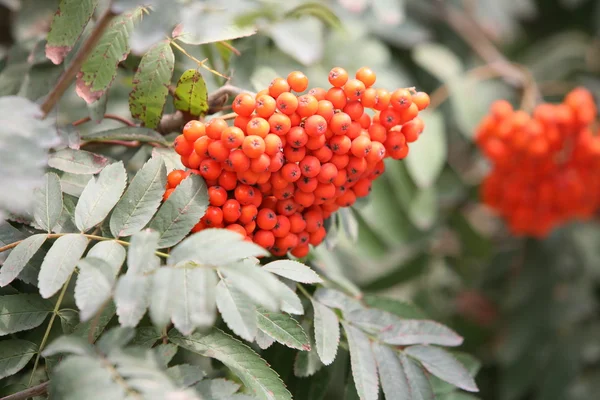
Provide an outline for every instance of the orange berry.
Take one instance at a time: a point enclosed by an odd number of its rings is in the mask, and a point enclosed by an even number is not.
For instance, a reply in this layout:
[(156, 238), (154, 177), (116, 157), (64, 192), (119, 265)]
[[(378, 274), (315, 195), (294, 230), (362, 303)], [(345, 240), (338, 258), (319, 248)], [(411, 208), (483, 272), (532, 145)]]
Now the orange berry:
[(179, 170), (173, 170), (168, 174), (167, 179), (167, 183), (168, 187), (173, 188), (174, 188), (179, 185), (182, 180), (186, 177), (185, 171)]
[(362, 82), (367, 88), (371, 86), (375, 83), (376, 79), (376, 75), (370, 68), (366, 67), (361, 67), (356, 73), (355, 77)]
[(265, 150), (265, 144), (264, 139), (259, 136), (255, 135), (251, 135), (245, 137), (243, 141), (242, 148), (244, 154), (250, 158), (256, 158), (263, 154)]
[(243, 150), (237, 149), (231, 152), (228, 159), (228, 162), (232, 167), (235, 172), (242, 172), (248, 170), (250, 167), (250, 160)]
[(299, 165), (302, 175), (311, 178), (316, 177), (319, 173), (321, 168), (321, 164), (317, 158), (313, 156), (307, 156), (299, 162)]
[(236, 232), (245, 237), (247, 234), (246, 230), (242, 225), (236, 224), (231, 224), (227, 226), (226, 229)]
[(299, 148), (304, 146), (308, 140), (308, 136), (304, 128), (298, 126), (294, 126), (289, 131), (286, 136), (286, 140), (289, 146)]
[(184, 135), (180, 135), (175, 138), (174, 144), (174, 148), (177, 153), (182, 156), (188, 156), (192, 153), (193, 149), (193, 145), (189, 142), (186, 139)]
[(224, 144), (226, 148), (231, 149), (239, 147), (242, 143), (245, 136), (243, 130), (234, 126), (232, 127), (228, 127), (222, 131), (221, 138), (221, 142)]
[(253, 96), (247, 93), (239, 93), (234, 99), (232, 105), (232, 110), (236, 113), (241, 116), (250, 116), (254, 112), (255, 106), (255, 100)]
[(269, 88), (269, 95), (274, 98), (276, 99), (279, 95), (285, 92), (289, 92), (290, 90), (290, 86), (286, 80), (282, 78), (278, 77), (279, 78), (276, 78), (270, 83)]
[(289, 92), (283, 92), (277, 97), (276, 101), (277, 107), (283, 114), (290, 115), (294, 113), (298, 107), (298, 98), (293, 94)]
[(313, 96), (319, 101), (320, 101), (325, 99), (326, 90), (322, 88), (316, 87), (318, 88), (313, 88), (308, 91), (308, 94)]
[(167, 189), (163, 195), (163, 201), (166, 201), (168, 199), (175, 189), (173, 188), (169, 188), (171, 189)]
[(265, 119), (261, 117), (253, 117), (248, 123), (245, 129), (247, 135), (256, 135), (265, 138), (270, 131), (270, 126), (269, 122)]
[(227, 122), (220, 118), (213, 118), (207, 123), (205, 128), (207, 136), (212, 139), (217, 140), (221, 138), (221, 132), (228, 127)]
[(292, 125), (289, 117), (283, 114), (276, 113), (269, 117), (268, 121), (270, 125), (270, 132), (274, 133), (281, 136), (285, 135), (290, 129)]
[(387, 90), (383, 89), (377, 89), (376, 92), (376, 100), (375, 104), (373, 108), (380, 111), (386, 109), (388, 106), (390, 102), (391, 95), (390, 94)]
[(264, 153), (259, 156), (258, 157), (251, 160), (251, 164), (250, 168), (252, 172), (258, 173), (267, 172), (269, 169), (271, 163), (271, 159), (270, 156), (265, 153)]
[(233, 171), (222, 171), (218, 179), (218, 185), (222, 187), (227, 191), (232, 190), (237, 186), (237, 174)]
[(309, 81), (307, 77), (302, 72), (298, 71), (292, 71), (287, 77), (287, 82), (291, 89), (296, 92), (301, 92), (305, 91), (308, 87)]
[(241, 205), (237, 200), (233, 199), (228, 199), (222, 207), (223, 213), (223, 218), (226, 222), (231, 223), (237, 221), (241, 214)]
[(192, 143), (196, 141), (199, 137), (204, 136), (205, 132), (205, 124), (197, 120), (191, 120), (186, 123), (183, 129), (183, 134), (187, 141)]
[(362, 96), (365, 90), (365, 84), (361, 81), (357, 79), (352, 79), (345, 84), (343, 89), (346, 96), (349, 100), (359, 100)]
[(274, 98), (268, 95), (263, 95), (256, 98), (255, 107), (256, 114), (257, 114), (261, 117), (266, 119), (270, 117), (275, 112), (276, 108), (276, 102)]
[(356, 157), (363, 158), (367, 156), (372, 149), (372, 145), (371, 141), (368, 137), (364, 136), (359, 136), (353, 140), (351, 146), (351, 150), (352, 154)]
[(352, 122), (351, 118), (344, 112), (339, 112), (334, 115), (331, 119), (329, 126), (333, 133), (337, 135), (342, 135), (346, 134)]
[(219, 140), (216, 140), (209, 144), (208, 149), (208, 153), (211, 158), (219, 162), (223, 162), (229, 158), (230, 149), (225, 145), (223, 141)]
[(265, 152), (267, 155), (272, 156), (276, 154), (282, 150), (283, 146), (281, 138), (278, 135), (269, 133), (271, 134), (267, 134), (265, 138), (264, 137), (265, 143)]
[(333, 87), (328, 90), (325, 96), (326, 100), (330, 101), (335, 109), (343, 109), (348, 101), (345, 93), (343, 89), (338, 87)]
[(204, 158), (194, 152), (193, 152), (188, 156), (187, 161), (188, 167), (192, 169), (197, 169), (201, 166), (200, 165)]
[(348, 75), (347, 71), (342, 68), (338, 67), (335, 67), (329, 71), (328, 79), (331, 85), (335, 87), (341, 87), (345, 85), (348, 80)]
[(390, 104), (396, 111), (400, 112), (406, 109), (411, 106), (412, 102), (412, 97), (410, 91), (407, 89), (398, 89), (392, 93), (390, 99)]
[(223, 222), (224, 215), (222, 209), (219, 207), (209, 206), (203, 218), (204, 222), (207, 227), (211, 227), (220, 226)]
[(317, 113), (319, 105), (319, 101), (313, 96), (308, 94), (298, 97), (298, 106), (296, 111), (301, 118), (308, 117)]
[(274, 244), (275, 242), (275, 238), (273, 234), (270, 230), (259, 230), (254, 233), (254, 242), (260, 246), (266, 249), (270, 249)]
[(417, 106), (420, 112), (421, 111), (425, 109), (429, 106), (430, 102), (430, 98), (428, 94), (424, 92), (418, 92), (412, 95), (412, 100)]
[(291, 252), (292, 255), (297, 258), (302, 258), (306, 257), (309, 253), (310, 249), (308, 245), (297, 245)]
[(277, 217), (275, 213), (272, 209), (267, 208), (263, 208), (258, 212), (256, 221), (259, 228), (266, 231), (269, 231), (273, 229), (277, 223)]
[(283, 178), (288, 182), (294, 182), (301, 178), (301, 172), (300, 168), (297, 164), (293, 163), (287, 163), (282, 167), (281, 172)]
[(334, 107), (332, 103), (328, 100), (322, 99), (324, 100), (319, 100), (318, 104), (318, 108), (316, 113), (321, 116), (328, 122), (330, 121), (334, 114)]

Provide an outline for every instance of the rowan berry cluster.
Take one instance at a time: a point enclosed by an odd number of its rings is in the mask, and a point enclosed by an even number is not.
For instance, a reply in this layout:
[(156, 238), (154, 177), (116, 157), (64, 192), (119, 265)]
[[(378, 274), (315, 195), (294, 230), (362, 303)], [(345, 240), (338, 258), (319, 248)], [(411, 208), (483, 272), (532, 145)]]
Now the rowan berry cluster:
[(302, 72), (294, 71), (285, 79), (276, 77), (268, 87), (254, 96), (246, 93), (238, 95), (233, 101), (232, 108), (236, 115), (231, 127), (224, 119), (214, 118), (207, 123), (190, 120), (175, 141), (175, 147), (188, 171), (174, 171), (169, 174), (165, 200), (187, 174), (198, 173), (204, 178), (209, 188), (210, 205), (194, 231), (210, 227), (224, 227), (239, 232), (277, 256), (283, 256), (289, 252), (296, 257), (304, 257), (309, 252), (309, 244), (316, 246), (325, 238), (324, 220), (341, 207), (347, 207), (370, 192), (372, 181), (384, 172), (384, 157), (402, 159), (408, 154), (410, 142), (416, 141), (425, 126), (417, 114), (429, 105), (429, 95), (411, 89), (400, 89), (390, 92), (372, 87), (377, 77), (370, 68), (360, 68), (352, 80), (344, 69), (335, 67), (331, 70), (328, 77), (332, 87), (308, 89), (308, 79)]
[(515, 111), (507, 101), (497, 101), (492, 105), (489, 115), (484, 118), (477, 130), (476, 141), (493, 166), (491, 173), (485, 178), (481, 189), (483, 201), (503, 216), (514, 234), (544, 237), (555, 227), (570, 220), (590, 218), (600, 205), (600, 137), (591, 134), (597, 111), (593, 97), (586, 89), (578, 88), (570, 92), (559, 105), (546, 103), (537, 106), (531, 115), (523, 111)]

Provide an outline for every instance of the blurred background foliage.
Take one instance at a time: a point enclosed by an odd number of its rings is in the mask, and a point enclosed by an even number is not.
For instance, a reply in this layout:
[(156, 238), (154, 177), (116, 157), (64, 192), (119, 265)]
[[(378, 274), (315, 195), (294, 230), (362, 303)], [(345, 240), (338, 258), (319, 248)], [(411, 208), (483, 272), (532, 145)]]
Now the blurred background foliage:
[[(597, 223), (572, 223), (540, 241), (509, 236), (501, 222), (478, 202), (478, 186), (488, 167), (472, 142), (473, 131), (493, 100), (505, 97), (518, 107), (523, 97), (523, 77), (536, 84), (546, 100), (555, 101), (575, 85), (583, 85), (600, 96), (600, 0), (331, 0), (321, 2), (334, 12), (330, 13), (317, 2), (224, 0), (211, 2), (213, 13), (187, 12), (185, 17), (205, 39), (228, 29), (258, 28), (258, 34), (230, 42), (240, 54), (220, 45), (181, 44), (196, 59), (208, 59), (211, 67), (231, 77), (230, 84), (253, 91), (264, 89), (275, 75), (285, 76), (292, 70), (303, 70), (311, 80), (310, 87), (326, 85), (327, 73), (334, 65), (353, 71), (366, 64), (378, 73), (377, 86), (389, 89), (413, 86), (432, 94), (432, 109), (426, 116), (426, 130), (404, 162), (388, 161), (385, 175), (375, 182), (371, 196), (333, 221), (326, 243), (316, 250), (311, 259), (348, 288), (359, 288), (368, 294), (383, 294), (404, 302), (415, 303), (427, 316), (450, 325), (466, 338), (462, 349), (483, 362), (476, 381), (481, 389), (480, 398), (487, 400), (579, 400), (596, 398), (600, 388), (600, 311), (598, 307), (600, 271), (600, 230)], [(0, 95), (21, 94), (36, 102), (48, 92), (65, 67), (52, 65), (44, 56), (43, 39), (59, 0), (0, 0)], [(147, 46), (159, 39), (153, 31), (179, 16), (155, 12), (132, 38), (133, 55), (121, 64), (116, 80), (106, 97), (91, 107), (129, 118), (128, 99), (135, 68)], [(66, 138), (79, 132), (61, 127), (89, 115), (88, 106), (70, 89), (57, 107), (57, 128)], [(125, 161), (129, 171), (136, 171), (152, 149), (149, 145), (137, 149), (114, 147), (93, 150)], [(281, 347), (266, 350), (265, 357), (293, 387), (293, 352)], [(174, 79), (196, 63), (177, 51)], [(87, 124), (77, 128), (81, 133), (121, 126), (117, 122), (105, 120), (102, 125)], [(226, 83), (224, 78), (203, 70), (209, 92)], [(445, 399), (470, 399), (468, 395), (457, 393)], [(86, 183), (73, 181), (73, 192)], [(174, 112), (170, 101), (164, 113)]]

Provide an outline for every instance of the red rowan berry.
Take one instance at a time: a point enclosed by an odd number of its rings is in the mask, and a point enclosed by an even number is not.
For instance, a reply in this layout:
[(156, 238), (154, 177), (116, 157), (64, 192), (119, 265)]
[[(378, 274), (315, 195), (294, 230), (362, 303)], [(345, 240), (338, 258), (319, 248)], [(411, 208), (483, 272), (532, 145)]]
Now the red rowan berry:
[(281, 200), (277, 202), (276, 209), (278, 213), (282, 215), (289, 216), (293, 214), (297, 211), (298, 207), (298, 205), (294, 200), (290, 199), (284, 199), (286, 200)]
[(256, 98), (255, 108), (256, 110), (256, 114), (263, 118), (268, 119), (275, 112), (276, 108), (276, 100), (272, 97), (268, 95), (263, 95)]
[(371, 86), (375, 83), (376, 79), (376, 75), (370, 68), (366, 67), (361, 67), (356, 73), (355, 77), (362, 82), (367, 88)]
[(313, 204), (315, 200), (315, 196), (314, 193), (310, 192), (304, 192), (300, 190), (299, 190), (294, 193), (294, 201), (300, 205), (304, 207), (309, 207)]
[(280, 152), (283, 148), (282, 141), (281, 137), (275, 134), (271, 134), (266, 135), (265, 140), (265, 152), (268, 156), (272, 156)]
[(252, 234), (255, 230), (257, 225), (255, 221), (253, 221), (249, 223), (244, 225), (245, 230), (247, 235), (248, 235)]
[(416, 117), (417, 117), (419, 111), (417, 106), (413, 103), (408, 108), (403, 111), (399, 113), (400, 119), (399, 123), (404, 124), (412, 120)]
[(376, 92), (376, 101), (373, 109), (381, 111), (387, 108), (390, 102), (391, 95), (390, 94), (387, 90), (383, 89), (377, 89)]
[(332, 183), (319, 183), (317, 188), (315, 189), (314, 194), (316, 199), (320, 199), (324, 200), (328, 199), (333, 198), (336, 192), (336, 188), (334, 184)]
[(203, 162), (203, 157), (194, 152), (192, 152), (188, 157), (187, 162), (188, 160), (188, 167), (192, 169), (197, 169), (200, 167), (202, 160)]
[(233, 190), (237, 185), (237, 175), (235, 172), (231, 171), (222, 171), (218, 179), (218, 185), (222, 187), (226, 190)]
[(428, 94), (424, 92), (418, 92), (413, 95), (412, 96), (412, 100), (417, 106), (420, 112), (421, 111), (425, 109), (429, 106), (430, 102), (430, 98)]
[(347, 103), (347, 97), (343, 89), (338, 87), (332, 87), (326, 92), (325, 99), (331, 102), (335, 110), (336, 109), (343, 109)]
[(297, 164), (293, 163), (288, 163), (283, 166), (281, 170), (282, 176), (287, 182), (294, 182), (301, 178), (301, 172), (300, 168)]
[(227, 122), (220, 118), (212, 118), (206, 125), (205, 129), (206, 135), (212, 139), (216, 140), (221, 138), (221, 133), (224, 129), (228, 127)]
[(311, 136), (305, 145), (306, 149), (312, 150), (313, 151), (321, 148), (325, 145), (326, 141), (326, 136), (324, 135), (320, 135), (322, 136)]
[(318, 108), (316, 114), (317, 114), (323, 117), (326, 121), (327, 122), (329, 122), (333, 116), (335, 112), (333, 104), (328, 100), (323, 99), (318, 102)]
[(283, 215), (278, 215), (277, 218), (277, 222), (275, 226), (272, 230), (273, 234), (277, 238), (285, 237), (290, 231), (290, 229), (291, 225), (288, 217)]
[(308, 117), (317, 113), (319, 105), (318, 100), (313, 96), (308, 94), (298, 97), (298, 106), (296, 112), (301, 118)]
[(406, 141), (410, 143), (416, 141), (424, 128), (424, 123), (420, 118), (416, 118), (410, 121), (403, 125), (401, 131), (405, 135)]
[(275, 213), (272, 209), (268, 208), (262, 208), (258, 213), (256, 221), (259, 228), (263, 230), (269, 231), (273, 229), (277, 222), (277, 217)]
[(306, 119), (304, 127), (305, 131), (308, 136), (320, 136), (324, 134), (328, 126), (327, 122), (324, 117), (317, 114), (311, 116)]
[(265, 144), (264, 139), (259, 136), (255, 135), (251, 135), (245, 137), (243, 141), (242, 148), (244, 154), (250, 158), (258, 158), (262, 154), (264, 154), (265, 148)]
[(235, 117), (234, 122), (234, 126), (240, 129), (245, 130), (248, 123), (251, 119), (252, 118), (251, 116), (249, 117), (239, 116), (239, 115)]
[(239, 218), (239, 221), (244, 224), (248, 224), (254, 221), (255, 221), (256, 218), (258, 214), (258, 209), (256, 205), (252, 204), (248, 204), (241, 207), (241, 214)]
[(223, 130), (221, 134), (221, 142), (229, 149), (237, 148), (241, 145), (245, 136), (243, 131), (239, 128), (232, 126), (234, 127), (229, 127)]
[(355, 101), (349, 101), (344, 108), (343, 111), (345, 113), (351, 118), (351, 120), (355, 121), (359, 120), (362, 116), (364, 112), (364, 107), (359, 101), (353, 100)]
[(185, 172), (186, 171), (178, 170), (173, 170), (168, 174), (167, 179), (167, 183), (168, 187), (173, 188), (174, 188), (179, 185), (182, 180), (186, 177)]
[(356, 157), (363, 158), (367, 156), (372, 149), (372, 145), (371, 141), (368, 137), (364, 136), (359, 136), (353, 140), (351, 146), (351, 150), (352, 154)]
[(193, 147), (191, 143), (186, 140), (185, 136), (181, 135), (180, 135), (175, 138), (174, 144), (174, 148), (177, 153), (182, 156), (189, 156), (192, 152), (194, 148)]
[(241, 215), (241, 205), (237, 200), (233, 199), (228, 199), (222, 207), (223, 213), (223, 217), (226, 222), (231, 223), (237, 221)]
[(255, 117), (250, 120), (245, 128), (246, 135), (255, 135), (260, 137), (265, 138), (270, 131), (270, 126), (269, 122), (265, 119), (261, 117)]
[(245, 237), (247, 234), (246, 230), (242, 225), (238, 224), (231, 224), (227, 226), (226, 229), (236, 232)]
[(299, 162), (299, 165), (302, 175), (311, 178), (315, 177), (319, 174), (321, 166), (320, 162), (316, 157), (312, 156), (307, 156)]
[(277, 97), (276, 101), (277, 107), (283, 114), (290, 115), (294, 113), (298, 107), (298, 98), (293, 94), (289, 92), (283, 92)]
[(341, 87), (345, 85), (348, 80), (348, 75), (347, 71), (342, 68), (338, 67), (334, 67), (336, 68), (331, 69), (328, 76), (328, 79), (331, 85), (335, 87)]
[(292, 125), (289, 117), (283, 114), (276, 113), (269, 117), (268, 121), (270, 125), (270, 132), (274, 133), (280, 136), (286, 135), (290, 129)]
[(269, 95), (274, 98), (276, 99), (281, 93), (288, 92), (290, 91), (290, 86), (286, 80), (278, 77), (273, 80), (272, 81), (269, 86)]
[(304, 146), (308, 140), (308, 136), (305, 131), (305, 129), (299, 126), (294, 126), (289, 131), (286, 136), (286, 140), (289, 146), (296, 148), (299, 148)]
[(387, 135), (387, 129), (382, 125), (378, 123), (374, 123), (368, 128), (368, 132), (370, 137), (373, 141), (385, 142)]
[(345, 112), (341, 112), (335, 114), (331, 119), (329, 126), (333, 133), (337, 135), (342, 135), (346, 134), (352, 122), (351, 118)]
[(313, 96), (319, 101), (320, 101), (325, 99), (326, 91), (325, 89), (316, 87), (318, 88), (313, 88), (308, 91), (308, 94)]
[(209, 201), (210, 204), (214, 206), (222, 206), (227, 200), (228, 194), (227, 196), (227, 191), (223, 188), (219, 186), (213, 186), (208, 189)]
[(275, 242), (275, 238), (273, 234), (270, 230), (259, 230), (254, 233), (254, 242), (260, 246), (266, 249), (270, 249), (274, 244)]
[(293, 196), (295, 188), (293, 183), (289, 183), (283, 188), (279, 189), (275, 189), (273, 190), (273, 194), (278, 200), (282, 200), (290, 198)]
[(258, 157), (253, 159), (251, 159), (251, 164), (250, 168), (252, 172), (258, 173), (267, 172), (269, 169), (271, 163), (271, 159), (265, 152)]
[(407, 89), (398, 89), (391, 93), (390, 104), (396, 111), (400, 112), (408, 108), (412, 103), (412, 97), (410, 91)]
[(327, 233), (325, 229), (322, 227), (316, 231), (310, 234), (310, 236), (309, 243), (314, 246), (316, 246), (320, 244), (325, 238)]
[(367, 163), (365, 159), (352, 156), (350, 159), (348, 164), (346, 168), (350, 177), (361, 174), (365, 171), (367, 167)]
[(183, 131), (183, 135), (187, 141), (192, 143), (196, 141), (200, 137), (205, 135), (205, 124), (197, 120), (191, 120), (184, 125)]
[(219, 162), (223, 162), (228, 159), (230, 153), (230, 149), (220, 140), (216, 140), (209, 144), (208, 149), (208, 153), (211, 158)]
[(285, 146), (284, 149), (283, 153), (285, 157), (286, 161), (290, 162), (291, 163), (295, 163), (300, 161), (305, 157), (306, 153), (306, 149), (305, 147), (301, 147), (297, 148), (289, 146)]
[(253, 96), (247, 93), (242, 93), (237, 95), (233, 101), (232, 106), (232, 110), (237, 114), (243, 116), (250, 116), (254, 112), (255, 106), (255, 100)]
[(358, 121), (362, 129), (368, 129), (371, 125), (371, 117), (365, 112), (364, 112)]
[(198, 232), (202, 230), (206, 229), (206, 223), (205, 225), (204, 221), (201, 220), (192, 228), (191, 232), (194, 233)]
[(380, 124), (384, 126), (388, 131), (395, 126), (400, 125), (401, 118), (400, 114), (392, 108), (387, 108), (382, 110), (380, 114)]
[(325, 163), (331, 160), (333, 153), (331, 149), (328, 145), (319, 148), (311, 151), (311, 154), (317, 158), (321, 164)]
[(232, 166), (234, 171), (239, 173), (248, 170), (250, 167), (250, 159), (241, 149), (237, 149), (230, 152), (228, 159)]
[(347, 166), (349, 162), (349, 158), (348, 154), (334, 154), (331, 159), (330, 162), (334, 164), (338, 170), (342, 170), (343, 169)]
[(206, 179), (217, 179), (221, 173), (222, 169), (220, 164), (216, 161), (211, 159), (205, 159), (200, 163), (199, 170), (201, 175)]
[(220, 226), (223, 222), (224, 215), (222, 209), (219, 207), (213, 206), (209, 206), (203, 218), (206, 225), (211, 227)]
[(353, 186), (352, 190), (354, 193), (356, 197), (364, 197), (368, 195), (370, 193), (371, 189), (372, 183), (370, 180), (366, 179), (361, 179)]
[(332, 152), (339, 155), (347, 154), (350, 150), (352, 142), (351, 139), (344, 135), (336, 135), (330, 139), (330, 144)]
[(290, 252), (294, 257), (298, 258), (302, 258), (306, 257), (309, 253), (310, 249), (308, 245), (298, 245)]
[(270, 158), (270, 162), (269, 166), (268, 171), (272, 173), (278, 171), (282, 168), (285, 163), (285, 158), (283, 154), (284, 153), (278, 152)]
[(296, 92), (301, 92), (305, 91), (308, 87), (309, 81), (307, 77), (302, 72), (298, 71), (292, 71), (287, 77), (287, 82), (291, 89)]
[(359, 100), (363, 94), (365, 90), (365, 84), (361, 81), (357, 79), (351, 79), (345, 84), (343, 89), (346, 97), (351, 101), (354, 100)]
[(213, 139), (211, 139), (207, 136), (202, 136), (194, 142), (193, 148), (196, 153), (197, 154), (202, 157), (209, 157), (208, 148), (208, 147), (213, 141)]
[(248, 185), (253, 185), (257, 183), (260, 175), (257, 173), (251, 170), (247, 170), (242, 172), (238, 172), (237, 175), (238, 181)]

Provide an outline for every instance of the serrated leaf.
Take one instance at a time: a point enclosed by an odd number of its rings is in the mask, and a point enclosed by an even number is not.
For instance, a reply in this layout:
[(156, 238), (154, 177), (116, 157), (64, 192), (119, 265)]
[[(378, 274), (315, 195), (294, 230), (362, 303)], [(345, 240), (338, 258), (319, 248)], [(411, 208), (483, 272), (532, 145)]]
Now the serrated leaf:
[(111, 321), (115, 314), (115, 308), (113, 303), (109, 302), (107, 306), (103, 310), (100, 315), (97, 319), (95, 318), (91, 321), (80, 323), (74, 327), (73, 331), (71, 334), (75, 336), (83, 337), (87, 339), (91, 330), (93, 329), (92, 337), (94, 341), (103, 333), (106, 327)]
[(127, 175), (121, 160), (104, 168), (97, 177), (92, 178), (85, 187), (78, 201), (75, 211), (75, 222), (77, 227), (83, 232), (87, 231), (104, 220), (104, 219), (118, 202), (125, 188), (127, 180)]
[(229, 328), (237, 335), (248, 341), (253, 341), (256, 335), (257, 330), (256, 311), (256, 307), (248, 297), (231, 285), (225, 280), (221, 280), (216, 287), (216, 304), (223, 319)]
[(443, 115), (438, 111), (424, 111), (419, 115), (425, 124), (425, 128), (418, 141), (410, 144), (410, 150), (408, 155), (405, 160), (408, 171), (416, 184), (421, 188), (427, 188), (433, 185), (442, 171), (447, 159), (447, 143)]
[[(317, 372), (323, 367), (323, 363), (321, 362), (314, 343), (309, 336), (310, 346), (311, 344), (311, 350), (306, 352), (302, 351), (297, 352), (294, 362), (294, 375), (297, 377), (308, 377), (313, 375)], [(308, 331), (310, 326), (304, 328)]]
[(36, 294), (17, 294), (13, 295), (0, 296), (0, 336), (2, 336), (21, 331), (32, 329), (42, 324), (46, 317), (53, 309), (52, 304), (47, 301), (42, 299)]
[(377, 371), (377, 367), (373, 353), (371, 349), (371, 344), (367, 336), (358, 329), (345, 322), (342, 322), (347, 339), (350, 353), (352, 372), (357, 392), (361, 400), (378, 400), (379, 384)]
[(287, 285), (279, 280), (275, 279), (274, 282), (276, 291), (274, 293), (277, 297), (281, 299), (281, 303), (280, 307), (281, 311), (296, 315), (304, 315), (304, 310), (302, 302), (296, 292)]
[(171, 367), (166, 370), (167, 374), (175, 384), (181, 387), (188, 387), (202, 380), (206, 375), (206, 374), (199, 366), (187, 364), (180, 364)]
[(27, 264), (40, 248), (46, 240), (47, 235), (43, 234), (37, 234), (29, 237), (24, 240), (11, 251), (0, 270), (0, 286), (3, 287), (10, 283), (19, 276)]
[(187, 112), (194, 116), (204, 115), (209, 108), (208, 101), (208, 94), (205, 82), (200, 72), (195, 69), (189, 69), (182, 74), (178, 81), (173, 98), (174, 98), (174, 105), (176, 109), (185, 112)]
[(386, 399), (390, 399), (397, 398), (409, 400), (421, 398), (417, 395), (413, 396), (411, 388), (397, 352), (391, 348), (374, 342), (372, 345), (373, 352), (376, 360), (382, 389)]
[(98, 2), (97, 0), (61, 0), (58, 11), (55, 14), (47, 37), (46, 52), (46, 56), (55, 64), (60, 64), (73, 47), (83, 32), (83, 30), (93, 14)]
[(178, 350), (177, 346), (171, 343), (163, 343), (153, 348), (153, 351), (160, 365), (166, 368), (170, 362), (176, 354)]
[(165, 138), (153, 129), (142, 127), (122, 127), (104, 131), (88, 133), (82, 135), (82, 140), (100, 142), (117, 140), (128, 141), (135, 141), (147, 143), (158, 143), (166, 146), (168, 143)]
[(88, 240), (85, 236), (78, 234), (67, 234), (57, 239), (46, 255), (40, 269), (38, 280), (38, 286), (42, 297), (48, 298), (54, 295), (62, 286), (66, 282), (84, 253), (88, 244)]
[(155, 216), (149, 224), (149, 228), (153, 229), (159, 232), (160, 236), (159, 243), (160, 248), (170, 247), (181, 241), (191, 230), (198, 222), (205, 213), (208, 206), (208, 191), (204, 180), (199, 176), (195, 174), (191, 174), (179, 184), (168, 199), (163, 204)]
[(117, 314), (119, 318), (119, 322), (122, 326), (129, 327), (136, 327), (145, 313), (150, 303), (151, 278), (148, 276), (131, 274), (127, 274), (120, 277), (115, 288), (114, 299), (116, 306)]
[(224, 399), (230, 399), (233, 394), (237, 392), (240, 387), (240, 385), (232, 381), (220, 378), (215, 379), (204, 380), (195, 385), (196, 392), (199, 392), (203, 399), (212, 399), (217, 400)]
[(107, 354), (111, 352), (111, 350), (120, 349), (129, 344), (133, 339), (135, 335), (135, 329), (128, 327), (114, 327), (109, 330), (98, 340), (97, 345), (98, 348), (102, 353)]
[(179, 154), (177, 154), (173, 148), (164, 148), (154, 147), (152, 150), (152, 157), (161, 157), (165, 164), (168, 174), (174, 170), (183, 170), (186, 168), (181, 162), (181, 158)]
[(266, 362), (262, 359), (251, 349), (239, 341), (217, 329), (207, 334), (195, 333), (190, 336), (186, 337), (177, 332), (168, 332), (171, 341), (190, 351), (219, 360), (234, 372), (251, 392), (260, 399), (273, 400), (281, 400), (292, 399), (291, 395), (275, 371), (269, 368)]
[(146, 127), (155, 128), (159, 123), (161, 118), (168, 94), (168, 85), (170, 84), (174, 66), (174, 54), (168, 41), (163, 41), (152, 47), (142, 58), (139, 65), (133, 80), (133, 88), (129, 97), (129, 106), (133, 117), (142, 121)]
[(460, 363), (449, 353), (439, 348), (431, 346), (424, 346), (418, 345), (406, 348), (403, 352), (407, 355), (418, 360), (431, 373), (439, 378), (464, 390), (471, 392), (478, 392), (479, 390), (471, 375), (464, 366)]
[(258, 346), (263, 350), (267, 349), (275, 343), (275, 340), (261, 330), (257, 330), (256, 336), (255, 337), (255, 341)]
[(34, 192), (34, 211), (33, 215), (35, 220), (39, 227), (46, 231), (51, 232), (59, 219), (63, 208), (63, 201), (59, 176), (54, 173), (46, 173), (43, 186)]
[(74, 174), (81, 174), (86, 175), (95, 174), (99, 172), (108, 165), (109, 161), (106, 157), (93, 153), (82, 150), (76, 150), (69, 148), (65, 148), (51, 154), (48, 161), (49, 166), (58, 170)]
[(205, 265), (219, 266), (228, 264), (248, 257), (268, 255), (268, 252), (263, 248), (255, 244), (244, 240), (244, 237), (238, 233), (227, 229), (216, 229), (212, 228), (203, 230), (192, 235), (183, 241), (173, 249), (168, 260), (168, 264), (175, 265), (183, 261), (189, 261)]
[(114, 276), (117, 275), (125, 260), (126, 254), (125, 248), (120, 244), (112, 240), (107, 240), (96, 243), (87, 253), (86, 257), (93, 258), (98, 258), (102, 260), (111, 267)]
[(273, 311), (280, 309), (281, 303), (281, 297), (277, 298), (273, 295), (276, 294), (281, 290), (278, 285), (279, 281), (270, 273), (248, 262), (242, 262), (223, 266), (219, 270), (220, 272), (232, 286), (250, 298), (253, 302)]
[(404, 319), (427, 319), (427, 315), (419, 308), (413, 304), (382, 296), (367, 294), (364, 298), (364, 302), (370, 307), (386, 311)]
[(386, 331), (379, 333), (379, 339), (389, 344), (396, 345), (429, 344), (435, 344), (445, 346), (458, 346), (462, 344), (463, 338), (449, 328), (441, 324), (434, 321), (424, 320), (400, 320), (400, 322), (393, 325)]
[(135, 22), (140, 18), (143, 12), (141, 7), (118, 16), (113, 19), (105, 31), (92, 52), (83, 64), (77, 79), (76, 88), (76, 93), (88, 103), (91, 103), (97, 100), (102, 96), (112, 83), (116, 76), (118, 63), (125, 60), (130, 51), (129, 42), (129, 36), (133, 30)]
[(339, 320), (335, 312), (328, 307), (317, 301), (311, 299), (314, 311), (314, 332), (317, 352), (323, 364), (328, 365), (334, 361), (336, 356), (340, 338)]
[(38, 346), (34, 343), (25, 340), (17, 339), (0, 341), (0, 379), (10, 376), (15, 374), (25, 367), (31, 359), (37, 352)]
[(85, 355), (92, 356), (95, 354), (95, 350), (85, 338), (69, 335), (67, 336), (61, 336), (53, 341), (43, 350), (42, 354), (45, 358), (54, 356), (60, 354), (73, 354), (85, 356)]
[(403, 354), (399, 354), (399, 358), (402, 366), (406, 381), (408, 383), (411, 395), (410, 400), (433, 400), (435, 396), (428, 379), (421, 367), (414, 361)]
[(332, 308), (336, 308), (341, 310), (345, 313), (350, 313), (356, 310), (360, 310), (364, 308), (357, 300), (337, 290), (320, 287), (314, 292), (313, 298), (317, 301), (327, 306)]
[(142, 274), (153, 271), (159, 267), (160, 262), (157, 263), (158, 258), (154, 253), (157, 247), (159, 236), (158, 232), (148, 229), (132, 235), (127, 255), (128, 274)]
[(103, 260), (99, 258), (87, 257), (79, 261), (78, 265), (79, 271), (75, 287), (75, 302), (80, 311), (80, 318), (83, 323), (93, 317), (110, 297), (115, 280), (115, 274), (113, 268)]
[(263, 268), (270, 272), (294, 281), (304, 283), (321, 283), (324, 281), (311, 268), (299, 262), (288, 260), (279, 260), (266, 264)]
[(280, 343), (292, 348), (304, 351), (311, 351), (310, 342), (306, 333), (297, 321), (288, 314), (279, 312), (271, 312), (262, 308), (258, 308), (256, 312), (258, 328)]
[(93, 103), (87, 105), (88, 112), (92, 122), (100, 123), (103, 120), (107, 110), (109, 94), (109, 91), (106, 91), (98, 100)]

